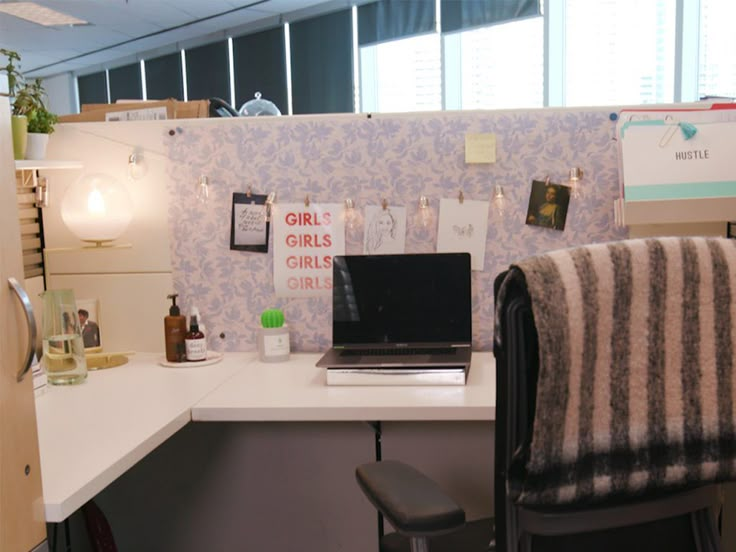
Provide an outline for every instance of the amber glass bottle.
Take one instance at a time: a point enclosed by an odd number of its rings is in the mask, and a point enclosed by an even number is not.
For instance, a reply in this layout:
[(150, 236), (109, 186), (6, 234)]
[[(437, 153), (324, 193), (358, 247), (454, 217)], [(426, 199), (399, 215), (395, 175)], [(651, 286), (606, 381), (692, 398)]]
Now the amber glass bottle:
[(172, 305), (169, 310), (169, 315), (164, 318), (165, 342), (166, 360), (170, 362), (182, 362), (186, 360), (185, 337), (187, 332), (186, 323), (186, 317), (180, 314), (180, 309), (176, 304), (176, 300), (177, 294), (172, 294), (167, 297), (172, 300)]

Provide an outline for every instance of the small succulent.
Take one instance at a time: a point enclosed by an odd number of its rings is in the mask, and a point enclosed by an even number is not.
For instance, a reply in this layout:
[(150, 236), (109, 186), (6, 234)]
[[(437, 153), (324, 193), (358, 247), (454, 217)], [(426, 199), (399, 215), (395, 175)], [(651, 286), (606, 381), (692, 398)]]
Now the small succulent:
[(261, 315), (261, 323), (264, 328), (278, 328), (283, 326), (284, 322), (284, 316), (283, 312), (279, 309), (266, 309)]

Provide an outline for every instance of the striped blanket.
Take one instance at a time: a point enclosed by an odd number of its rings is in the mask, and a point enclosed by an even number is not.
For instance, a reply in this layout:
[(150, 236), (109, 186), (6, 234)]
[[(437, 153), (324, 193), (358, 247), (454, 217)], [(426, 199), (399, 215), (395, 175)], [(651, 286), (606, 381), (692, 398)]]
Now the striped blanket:
[(734, 432), (736, 385), (733, 374), (736, 337), (736, 240), (713, 238), (663, 238), (629, 240), (556, 251), (517, 263), (526, 278), (539, 339), (539, 373), (533, 439), (518, 502), (525, 504), (562, 504), (589, 503), (613, 497), (627, 497), (662, 488), (674, 489), (736, 478), (736, 443)]

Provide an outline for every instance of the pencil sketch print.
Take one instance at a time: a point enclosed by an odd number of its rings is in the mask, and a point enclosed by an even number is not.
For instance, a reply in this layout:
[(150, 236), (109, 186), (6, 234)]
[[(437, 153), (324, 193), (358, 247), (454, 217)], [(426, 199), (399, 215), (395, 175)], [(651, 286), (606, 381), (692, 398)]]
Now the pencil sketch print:
[(461, 226), (457, 225), (453, 225), (453, 231), (458, 239), (470, 239), (473, 234), (473, 224), (466, 224), (468, 225)]
[(365, 219), (367, 222), (365, 231), (364, 248), (364, 254), (389, 254), (404, 253), (405, 247), (406, 215), (405, 207), (377, 206), (367, 206)]

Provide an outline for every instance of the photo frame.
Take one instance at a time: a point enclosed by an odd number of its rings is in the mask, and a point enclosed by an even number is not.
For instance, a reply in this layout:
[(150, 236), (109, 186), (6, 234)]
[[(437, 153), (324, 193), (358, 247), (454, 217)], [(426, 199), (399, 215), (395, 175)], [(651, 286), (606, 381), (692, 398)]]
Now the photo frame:
[(76, 303), (83, 340), (85, 349), (102, 348), (102, 337), (100, 316), (99, 303), (99, 299), (77, 299)]
[(266, 195), (234, 192), (233, 197), (231, 215), (230, 250), (261, 252), (268, 253), (268, 247), (270, 224), (266, 219)]
[(526, 224), (548, 228), (561, 231), (565, 229), (566, 218), (570, 200), (570, 187), (552, 183), (547, 179), (543, 181), (533, 180), (526, 219)]

